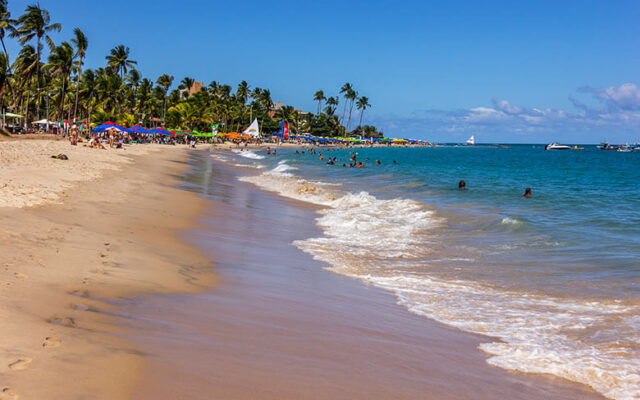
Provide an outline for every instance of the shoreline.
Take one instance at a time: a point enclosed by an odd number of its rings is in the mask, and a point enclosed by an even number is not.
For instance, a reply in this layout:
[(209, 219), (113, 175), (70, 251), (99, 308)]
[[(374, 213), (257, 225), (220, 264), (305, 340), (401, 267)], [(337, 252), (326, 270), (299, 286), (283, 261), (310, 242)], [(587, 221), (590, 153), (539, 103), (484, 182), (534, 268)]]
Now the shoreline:
[(205, 164), (210, 156), (193, 153), (204, 180), (200, 187), (196, 184), (197, 172), (190, 173), (188, 188), (209, 198), (211, 205), (203, 219), (204, 228), (189, 232), (190, 242), (200, 246), (215, 262), (220, 284), (203, 293), (194, 295), (146, 296), (125, 306), (125, 314), (132, 316), (132, 337), (150, 356), (151, 363), (142, 385), (136, 390), (137, 398), (159, 398), (179, 396), (196, 399), (221, 398), (303, 399), (422, 398), (426, 392), (435, 397), (452, 399), (475, 398), (554, 399), (603, 398), (586, 386), (549, 375), (512, 373), (486, 364), (486, 355), (476, 349), (482, 338), (410, 313), (396, 302), (391, 293), (327, 271), (325, 265), (291, 245), (293, 239), (320, 234), (313, 221), (317, 207), (275, 194), (239, 181), (237, 168), (215, 161), (213, 168)]
[[(0, 173), (0, 186), (22, 198), (29, 193), (29, 202), (13, 201), (6, 195), (0, 211), (0, 316), (3, 321), (3, 334), (0, 343), (0, 399), (79, 398), (85, 396), (98, 399), (128, 399), (146, 363), (144, 354), (121, 337), (120, 314), (110, 299), (125, 298), (135, 294), (156, 293), (199, 292), (215, 283), (210, 260), (200, 254), (199, 250), (179, 239), (181, 232), (196, 227), (196, 219), (204, 207), (204, 201), (195, 195), (176, 188), (177, 176), (185, 170), (186, 149), (169, 146), (160, 148), (132, 146), (115, 156), (116, 150), (93, 150), (73, 148), (66, 142), (2, 141), (0, 148), (5, 154), (13, 147), (17, 148), (15, 159), (3, 157), (4, 168)], [(54, 168), (48, 167), (50, 150), (61, 148), (70, 156), (68, 161), (54, 160)], [(33, 182), (20, 179), (28, 173), (36, 174)]]

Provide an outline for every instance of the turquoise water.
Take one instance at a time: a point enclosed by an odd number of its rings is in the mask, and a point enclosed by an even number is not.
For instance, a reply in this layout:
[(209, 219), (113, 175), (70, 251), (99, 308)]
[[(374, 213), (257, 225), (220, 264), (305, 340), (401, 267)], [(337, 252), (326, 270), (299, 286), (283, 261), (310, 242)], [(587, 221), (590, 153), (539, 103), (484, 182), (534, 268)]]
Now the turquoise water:
[[(620, 153), (587, 146), (584, 150), (544, 151), (542, 146), (514, 145), (509, 148), (481, 147), (318, 149), (326, 157), (321, 162), (319, 154), (295, 154), (295, 149), (279, 149), (276, 158), (263, 152), (241, 152), (226, 156), (227, 161), (258, 170), (244, 180), (282, 195), (326, 206), (319, 214), (317, 222), (325, 236), (316, 238), (301, 238), (293, 244), (329, 265), (328, 269), (392, 291), (410, 311), (468, 331), (490, 336), (480, 349), (488, 354), (490, 365), (525, 372), (550, 373), (589, 385), (612, 399), (640, 399), (640, 152)], [(342, 163), (349, 163), (350, 153), (356, 153), (359, 162), (369, 158), (365, 168), (343, 168)], [(468, 190), (457, 190), (457, 182), (465, 179)], [(526, 187), (532, 188), (532, 198), (521, 198)], [(326, 165), (328, 157), (337, 157), (336, 165)]]

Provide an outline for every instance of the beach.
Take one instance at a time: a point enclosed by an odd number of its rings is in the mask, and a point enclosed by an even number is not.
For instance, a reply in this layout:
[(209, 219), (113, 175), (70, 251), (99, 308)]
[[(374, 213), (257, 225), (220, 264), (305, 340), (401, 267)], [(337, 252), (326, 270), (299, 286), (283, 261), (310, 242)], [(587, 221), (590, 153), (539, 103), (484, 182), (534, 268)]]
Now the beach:
[[(203, 201), (194, 195), (174, 188), (175, 176), (184, 170), (185, 150), (169, 146), (127, 146), (125, 150), (98, 150), (71, 146), (65, 141), (0, 141), (1, 164), (0, 175), (0, 266), (0, 317), (3, 322), (0, 346), (0, 399), (84, 398), (101, 399), (127, 399), (145, 359), (137, 349), (117, 336), (119, 318), (111, 300), (140, 293), (167, 293), (199, 291), (212, 285), (211, 262), (196, 250), (177, 239), (178, 232), (193, 227)], [(60, 153), (67, 154), (68, 160), (50, 159)]]
[[(521, 373), (487, 364), (488, 354), (479, 350), (489, 339), (407, 310), (393, 291), (338, 270), (322, 251), (324, 228), (320, 218), (332, 209), (304, 198), (309, 195), (336, 199), (336, 186), (318, 186), (310, 180), (285, 180), (281, 194), (265, 186), (268, 160), (282, 174), (294, 156), (292, 148), (280, 158), (266, 159), (264, 149), (238, 153), (225, 148), (147, 145), (128, 145), (125, 150), (73, 148), (66, 142), (29, 143), (16, 141), (0, 143), (5, 164), (0, 176), (3, 198), (0, 252), (0, 310), (3, 323), (0, 373), (1, 399), (173, 399), (177, 398), (346, 399), (373, 398), (396, 399), (432, 398), (445, 399), (547, 399), (604, 398), (587, 386), (545, 373)], [(355, 249), (345, 250), (339, 237), (334, 243), (337, 255), (347, 256)], [(40, 175), (41, 180), (24, 181), (21, 174)], [(64, 152), (70, 160), (53, 160), (49, 156)], [(28, 206), (17, 189), (29, 194)]]
[(123, 304), (123, 312), (134, 317), (127, 323), (133, 333), (129, 337), (152, 356), (142, 384), (136, 392), (136, 398), (317, 399), (415, 399), (422, 398), (453, 399), (540, 399), (602, 398), (586, 387), (550, 376), (514, 374), (485, 364), (486, 357), (476, 349), (480, 338), (411, 314), (395, 302), (393, 296), (371, 286), (325, 271), (326, 264), (315, 261), (290, 244), (301, 236), (318, 234), (313, 222), (318, 207), (274, 195), (237, 181), (246, 171), (233, 165), (210, 161), (207, 153), (193, 154), (193, 171), (186, 176), (185, 188), (207, 197), (211, 203), (202, 220), (203, 229), (193, 230), (188, 239), (216, 261), (215, 270), (220, 282), (214, 289), (196, 295), (150, 296)]

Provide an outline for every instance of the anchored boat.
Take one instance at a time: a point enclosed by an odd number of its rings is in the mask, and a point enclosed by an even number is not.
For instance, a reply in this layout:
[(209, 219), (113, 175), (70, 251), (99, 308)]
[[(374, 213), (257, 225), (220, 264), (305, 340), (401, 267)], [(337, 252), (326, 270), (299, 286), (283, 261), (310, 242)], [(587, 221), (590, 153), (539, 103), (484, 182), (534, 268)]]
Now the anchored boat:
[(545, 146), (545, 150), (569, 150), (570, 148), (571, 147), (567, 145), (563, 145), (556, 143), (558, 142), (554, 142)]

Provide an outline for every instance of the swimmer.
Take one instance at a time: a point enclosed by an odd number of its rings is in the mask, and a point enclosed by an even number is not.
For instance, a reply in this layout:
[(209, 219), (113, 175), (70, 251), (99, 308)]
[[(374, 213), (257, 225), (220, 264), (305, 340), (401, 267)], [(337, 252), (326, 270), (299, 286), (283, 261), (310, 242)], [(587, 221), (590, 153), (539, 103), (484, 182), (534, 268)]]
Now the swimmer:
[(376, 164), (379, 165), (381, 165), (381, 161), (380, 160), (376, 160)]
[(458, 189), (461, 190), (466, 190), (466, 182), (464, 180), (460, 180), (458, 184)]
[(532, 193), (531, 188), (527, 188), (526, 187), (525, 192), (522, 196), (522, 197), (529, 198), (530, 198)]

